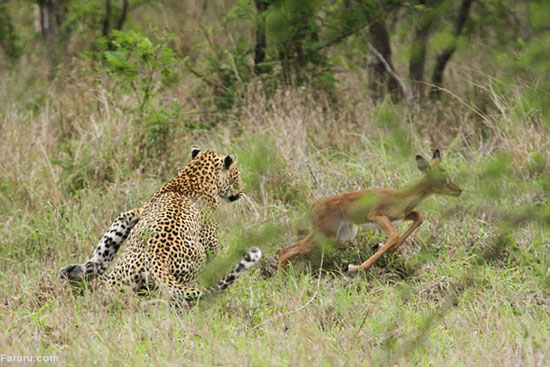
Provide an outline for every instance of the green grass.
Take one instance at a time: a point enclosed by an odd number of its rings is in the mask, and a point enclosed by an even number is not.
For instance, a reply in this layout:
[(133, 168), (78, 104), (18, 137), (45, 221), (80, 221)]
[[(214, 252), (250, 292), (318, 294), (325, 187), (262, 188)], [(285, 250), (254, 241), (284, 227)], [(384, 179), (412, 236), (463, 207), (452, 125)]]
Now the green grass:
[[(126, 97), (110, 89), (104, 75), (75, 74), (50, 83), (45, 78), (24, 89), (14, 78), (0, 79), (0, 331), (0, 353), (8, 355), (55, 355), (65, 366), (215, 366), (355, 366), (359, 365), (488, 366), (544, 365), (550, 357), (550, 190), (548, 128), (541, 111), (525, 102), (537, 90), (511, 85), (508, 95), (499, 96), (499, 107), (465, 105), (446, 95), (441, 102), (422, 106), (372, 105), (361, 84), (363, 74), (353, 71), (341, 77), (343, 86), (337, 109), (326, 108), (329, 103), (306, 89), (292, 89), (267, 97), (252, 87), (241, 108), (227, 113), (223, 121), (209, 121), (207, 113), (188, 114), (192, 126), (215, 126), (209, 129), (189, 129), (181, 123), (165, 137), (168, 145), (150, 157), (139, 152), (143, 127), (135, 123)], [(385, 186), (402, 189), (421, 177), (413, 155), (429, 155), (434, 148), (441, 148), (446, 169), (464, 191), (460, 198), (434, 196), (420, 205), (426, 221), (395, 254), (385, 254), (369, 271), (352, 275), (340, 273), (341, 263), (365, 261), (385, 236), (380, 231), (363, 229), (348, 248), (316, 253), (291, 265), (288, 273), (265, 277), (266, 261), (225, 292), (181, 313), (169, 306), (159, 293), (141, 297), (130, 293), (74, 292), (57, 280), (60, 267), (85, 260), (109, 223), (121, 212), (141, 205), (187, 162), (193, 145), (237, 155), (249, 201), (220, 206), (220, 257), (208, 265), (200, 281), (207, 285), (247, 247), (261, 246), (267, 259), (300, 238), (299, 230), (307, 228), (308, 202), (340, 192)], [(182, 111), (195, 111), (197, 102), (191, 97), (195, 80), (186, 75), (179, 86), (160, 97), (182, 102)], [(459, 87), (450, 83), (460, 94), (478, 82), (469, 75)], [(150, 103), (161, 109), (159, 97)], [(484, 110), (483, 118), (471, 111)]]
[[(377, 230), (362, 231), (352, 247), (322, 256), (331, 271), (319, 273), (320, 253), (291, 266), (288, 274), (265, 279), (258, 269), (245, 276), (227, 292), (182, 313), (171, 308), (157, 293), (143, 298), (132, 294), (74, 293), (56, 280), (60, 266), (85, 259), (104, 229), (119, 211), (141, 204), (163, 181), (147, 174), (131, 173), (126, 181), (124, 173), (105, 186), (94, 185), (75, 194), (64, 194), (60, 183), (38, 166), (31, 173), (9, 172), (3, 180), (0, 312), (2, 327), (0, 349), (6, 355), (59, 355), (61, 365), (252, 365), (256, 366), (317, 365), (326, 366), (383, 365), (503, 365), (536, 364), (548, 358), (550, 314), (548, 230), (540, 221), (530, 221), (509, 228), (499, 214), (527, 205), (531, 209), (549, 204), (532, 202), (537, 192), (536, 181), (524, 181), (515, 168), (492, 162), (499, 157), (491, 153), (469, 160), (459, 146), (443, 158), (452, 176), (459, 174), (465, 192), (461, 198), (432, 197), (422, 206), (427, 220), (398, 253), (385, 255), (370, 271), (350, 276), (337, 271), (340, 263), (369, 257), (375, 244), (385, 239)], [(283, 154), (273, 142), (264, 153), (254, 148), (255, 135), (249, 135), (224, 150), (250, 151), (239, 156), (243, 171), (255, 168), (259, 177), (247, 178), (247, 190), (255, 203), (253, 208), (244, 202), (222, 205), (222, 258), (237, 247), (262, 246), (267, 256), (298, 239), (297, 226), (306, 200), (332, 193), (377, 184), (402, 187), (420, 177), (412, 158), (403, 160), (398, 153), (370, 139), (372, 151), (350, 153), (333, 149), (318, 154), (304, 148), (301, 158), (308, 165), (290, 171), (251, 160), (256, 155)], [(284, 185), (297, 193), (281, 199), (283, 189), (268, 180), (286, 180)], [(261, 231), (261, 225), (267, 221), (279, 228), (278, 232)], [(299, 184), (313, 173), (318, 184)], [(504, 245), (494, 245), (500, 234), (505, 237)], [(487, 178), (496, 175), (495, 182), (487, 183)]]

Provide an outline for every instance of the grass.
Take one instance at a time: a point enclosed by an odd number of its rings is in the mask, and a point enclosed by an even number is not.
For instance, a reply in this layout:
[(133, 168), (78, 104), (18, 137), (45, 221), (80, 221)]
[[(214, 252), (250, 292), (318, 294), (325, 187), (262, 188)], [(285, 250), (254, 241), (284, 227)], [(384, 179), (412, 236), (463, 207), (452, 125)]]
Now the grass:
[[(77, 141), (83, 151), (89, 149), (89, 165), (109, 165), (113, 173), (108, 180), (91, 169), (82, 175), (91, 182), (78, 191), (66, 190), (64, 168), (51, 163), (58, 153), (54, 141), (58, 133), (47, 133), (60, 112), (43, 109), (38, 116), (27, 116), (15, 107), (2, 121), (2, 224), (0, 312), (2, 325), (0, 351), (12, 355), (59, 355), (61, 365), (297, 365), (481, 365), (541, 365), (549, 356), (549, 283), (548, 230), (540, 221), (529, 221), (507, 229), (501, 214), (526, 206), (532, 210), (547, 206), (545, 193), (540, 189), (546, 166), (529, 160), (536, 153), (547, 157), (548, 152), (535, 144), (542, 137), (527, 123), (521, 135), (507, 136), (492, 148), (472, 145), (467, 138), (451, 140), (452, 148), (444, 150), (444, 164), (465, 190), (462, 198), (432, 197), (422, 205), (427, 219), (399, 253), (386, 255), (367, 273), (350, 276), (339, 273), (338, 264), (346, 260), (366, 259), (383, 236), (375, 230), (362, 231), (351, 249), (322, 257), (325, 264), (333, 263), (332, 271), (318, 273), (319, 255), (295, 264), (288, 274), (265, 278), (259, 268), (219, 297), (205, 301), (183, 314), (177, 313), (156, 295), (142, 298), (129, 294), (73, 293), (57, 281), (58, 268), (86, 257), (104, 229), (119, 212), (144, 202), (175, 170), (158, 174), (152, 166), (132, 171), (113, 137), (104, 145), (95, 145), (94, 140), (103, 141), (111, 123), (123, 124), (131, 130), (131, 123), (117, 114), (103, 116), (95, 133), (82, 133)], [(367, 118), (346, 133), (347, 141), (333, 140), (328, 136), (300, 132), (339, 123), (336, 116), (325, 117), (306, 101), (297, 104), (293, 96), (276, 101), (282, 106), (259, 118), (257, 114), (239, 123), (251, 129), (232, 137), (232, 125), (197, 135), (203, 146), (237, 154), (251, 201), (222, 206), (220, 241), (226, 253), (236, 246), (262, 246), (269, 257), (298, 238), (297, 229), (304, 226), (303, 213), (309, 200), (342, 191), (382, 185), (402, 187), (420, 177), (412, 156), (392, 148), (395, 136)], [(405, 125), (409, 150), (427, 154), (432, 147), (420, 124)], [(189, 144), (181, 144), (174, 161), (186, 163)], [(262, 225), (269, 221), (281, 231), (262, 238)], [(293, 129), (291, 122), (303, 117), (305, 124)], [(253, 121), (259, 121), (269, 133), (259, 132)], [(496, 239), (505, 236), (505, 243), (499, 248)], [(522, 150), (523, 146), (538, 146), (531, 152)], [(401, 117), (413, 112), (393, 111)]]
[[(0, 354), (59, 356), (59, 365), (104, 366), (187, 365), (191, 366), (236, 365), (266, 366), (447, 365), (541, 366), (550, 359), (550, 246), (549, 237), (550, 149), (547, 124), (535, 89), (517, 83), (501, 93), (496, 81), (451, 64), (449, 86), (453, 93), (439, 102), (420, 105), (372, 104), (364, 91), (365, 76), (359, 68), (338, 75), (340, 91), (337, 107), (306, 88), (281, 90), (267, 97), (258, 85), (249, 85), (241, 108), (228, 112), (225, 119), (210, 129), (211, 122), (192, 93), (198, 81), (185, 74), (180, 83), (152, 102), (160, 105), (162, 97), (181, 102), (187, 120), (169, 132), (166, 145), (152, 156), (142, 155), (139, 148), (144, 126), (134, 123), (129, 98), (112, 89), (105, 75), (93, 74), (78, 60), (60, 71), (57, 81), (40, 77), (27, 88), (17, 79), (37, 61), (31, 59), (0, 81)], [(224, 293), (182, 313), (171, 308), (157, 293), (142, 298), (132, 294), (73, 292), (57, 280), (60, 267), (84, 260), (107, 226), (122, 211), (141, 205), (187, 162), (193, 145), (236, 154), (250, 200), (220, 207), (222, 261), (243, 247), (260, 246), (268, 258), (299, 239), (299, 231), (307, 227), (307, 208), (310, 201), (340, 192), (383, 186), (402, 188), (420, 178), (413, 155), (429, 155), (434, 148), (442, 149), (445, 168), (464, 191), (460, 198), (433, 196), (420, 206), (427, 219), (397, 253), (384, 255), (368, 272), (350, 276), (339, 271), (341, 263), (368, 259), (374, 245), (386, 239), (379, 231), (363, 229), (348, 249), (315, 254), (292, 265), (287, 273), (265, 277), (266, 261)], [(210, 282), (224, 262), (215, 260), (201, 281)], [(473, 87), (485, 97), (478, 102), (470, 98)]]

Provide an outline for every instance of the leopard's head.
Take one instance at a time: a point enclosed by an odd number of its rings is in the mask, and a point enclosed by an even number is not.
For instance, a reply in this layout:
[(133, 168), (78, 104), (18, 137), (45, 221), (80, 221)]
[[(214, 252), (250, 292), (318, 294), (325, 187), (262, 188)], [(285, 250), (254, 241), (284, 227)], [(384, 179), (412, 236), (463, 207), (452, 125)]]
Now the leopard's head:
[[(220, 169), (217, 180), (217, 190), (219, 197), (232, 202), (237, 200), (242, 196), (243, 192), (242, 182), (240, 177), (240, 173), (237, 162), (237, 158), (234, 154), (228, 155), (206, 151), (203, 153), (205, 153), (215, 159), (216, 165)], [(198, 156), (201, 151), (198, 147), (192, 147), (192, 159)]]

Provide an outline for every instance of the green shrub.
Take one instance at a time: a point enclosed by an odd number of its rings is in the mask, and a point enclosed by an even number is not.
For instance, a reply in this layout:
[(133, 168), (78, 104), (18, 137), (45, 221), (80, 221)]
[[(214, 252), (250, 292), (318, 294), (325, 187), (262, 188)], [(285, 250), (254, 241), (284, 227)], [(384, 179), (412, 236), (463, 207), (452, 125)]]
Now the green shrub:
[(136, 161), (137, 165), (145, 159), (153, 159), (166, 152), (165, 148), (173, 131), (181, 126), (177, 122), (184, 113), (178, 104), (162, 99), (162, 89), (172, 85), (177, 81), (177, 76), (173, 71), (177, 65), (181, 61), (167, 45), (171, 37), (162, 37), (153, 42), (148, 38), (134, 31), (113, 31), (112, 49), (104, 48), (104, 71), (110, 75), (116, 84), (124, 92), (134, 96), (134, 104), (130, 111), (135, 114), (135, 121), (141, 133), (140, 140), (140, 154)]

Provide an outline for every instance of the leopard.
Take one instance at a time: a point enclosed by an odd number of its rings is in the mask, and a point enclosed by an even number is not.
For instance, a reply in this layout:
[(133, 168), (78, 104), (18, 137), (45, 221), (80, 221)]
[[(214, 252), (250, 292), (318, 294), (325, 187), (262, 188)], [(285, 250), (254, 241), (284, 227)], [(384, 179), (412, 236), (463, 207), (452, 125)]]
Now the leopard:
[[(218, 254), (218, 228), (217, 213), (220, 201), (235, 202), (244, 195), (240, 173), (235, 154), (227, 155), (193, 146), (191, 150), (191, 161), (171, 180), (154, 193), (149, 201), (140, 207), (121, 213), (109, 227), (95, 247), (92, 256), (85, 263), (65, 266), (60, 271), (60, 278), (74, 284), (99, 278), (101, 284), (109, 288), (129, 288), (136, 292), (159, 289), (176, 304), (185, 304), (197, 301), (205, 296), (225, 290), (262, 258), (261, 249), (254, 247), (248, 250), (243, 258), (215, 285), (207, 288), (200, 287), (197, 282), (200, 271), (207, 259)], [(126, 245), (120, 256), (114, 258), (124, 241)]]

